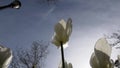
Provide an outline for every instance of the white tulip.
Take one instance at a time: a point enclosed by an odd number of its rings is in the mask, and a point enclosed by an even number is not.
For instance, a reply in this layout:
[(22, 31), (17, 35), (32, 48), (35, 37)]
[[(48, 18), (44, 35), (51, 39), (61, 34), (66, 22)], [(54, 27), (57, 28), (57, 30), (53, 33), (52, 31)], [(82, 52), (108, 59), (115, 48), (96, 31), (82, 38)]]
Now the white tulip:
[(0, 68), (8, 68), (9, 65), (11, 61), (13, 56), (12, 55), (12, 51), (10, 49), (0, 45)]
[[(73, 68), (72, 64), (71, 63), (67, 63), (65, 60), (64, 65), (65, 63), (65, 68)], [(62, 62), (61, 61), (58, 68), (64, 68), (62, 66)]]
[(94, 49), (96, 54), (97, 52), (95, 51), (100, 51), (106, 54), (106, 55), (110, 57), (111, 55), (112, 47), (110, 46), (105, 38), (100, 38), (96, 43)]
[(72, 64), (70, 62), (68, 65), (68, 68), (73, 68)]
[(56, 24), (54, 29), (55, 33), (54, 31), (54, 36), (52, 38), (52, 43), (56, 45), (58, 47), (62, 46), (61, 45), (62, 43), (62, 45), (66, 43), (69, 39), (70, 34), (71, 36), (72, 28), (72, 20), (69, 18), (67, 22), (67, 24), (63, 19), (59, 21), (60, 22)]
[(112, 49), (111, 46), (110, 46), (105, 38), (100, 38), (96, 43), (94, 48), (94, 52), (91, 57), (90, 62), (91, 67), (94, 68), (112, 68), (113, 67), (111, 62), (110, 59)]

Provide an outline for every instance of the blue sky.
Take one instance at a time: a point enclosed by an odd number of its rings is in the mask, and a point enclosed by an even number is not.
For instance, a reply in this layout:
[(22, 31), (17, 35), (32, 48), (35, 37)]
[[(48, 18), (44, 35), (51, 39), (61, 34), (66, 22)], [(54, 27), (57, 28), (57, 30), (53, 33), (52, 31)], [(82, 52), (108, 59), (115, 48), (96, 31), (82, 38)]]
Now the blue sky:
[[(69, 47), (65, 49), (65, 57), (67, 61), (72, 63), (74, 68), (90, 68), (89, 61), (91, 54), (93, 51), (95, 42), (100, 38), (104, 36), (104, 34), (108, 34), (117, 30), (118, 28), (119, 30), (120, 22), (120, 11), (119, 7), (120, 5), (120, 1), (118, 0), (60, 0), (55, 4), (40, 3), (40, 0), (20, 0), (22, 3), (22, 7), (18, 10), (9, 8), (4, 10), (0, 10), (0, 44), (8, 47), (12, 49), (13, 50), (17, 47), (27, 47), (31, 45), (33, 41), (38, 40), (42, 40), (50, 42), (53, 34), (54, 32), (54, 26), (60, 19), (64, 19), (67, 20), (68, 18), (72, 18), (73, 22), (73, 31), (69, 41)], [(56, 48), (53, 44), (50, 44), (49, 51), (50, 49), (50, 53), (48, 54), (48, 58), (46, 59), (45, 68), (57, 68), (59, 64), (61, 59), (60, 50)], [(1, 0), (0, 2), (0, 6), (1, 5), (7, 4), (14, 0)], [(115, 58), (118, 51), (117, 51), (113, 54), (112, 58)]]

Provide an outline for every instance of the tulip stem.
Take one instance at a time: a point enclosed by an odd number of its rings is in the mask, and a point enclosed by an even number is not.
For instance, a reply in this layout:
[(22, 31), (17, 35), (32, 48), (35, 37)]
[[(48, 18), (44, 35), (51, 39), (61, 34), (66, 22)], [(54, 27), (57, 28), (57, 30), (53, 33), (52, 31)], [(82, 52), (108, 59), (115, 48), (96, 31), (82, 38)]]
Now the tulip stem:
[(61, 41), (61, 50), (62, 62), (62, 68), (65, 68), (64, 59), (64, 54), (63, 43)]

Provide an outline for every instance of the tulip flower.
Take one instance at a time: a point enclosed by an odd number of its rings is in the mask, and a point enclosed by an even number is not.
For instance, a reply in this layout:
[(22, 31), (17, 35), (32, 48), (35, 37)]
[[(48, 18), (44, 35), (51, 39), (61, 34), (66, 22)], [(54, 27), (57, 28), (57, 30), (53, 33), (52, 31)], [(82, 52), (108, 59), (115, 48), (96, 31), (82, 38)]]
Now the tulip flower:
[(69, 37), (71, 35), (72, 29), (72, 21), (70, 17), (67, 22), (67, 24), (63, 19), (59, 21), (60, 22), (56, 24), (54, 29), (55, 33), (54, 31), (54, 36), (52, 38), (52, 43), (56, 45), (58, 47), (60, 47), (62, 42), (62, 44), (65, 44), (67, 41), (68, 43)]
[(67, 22), (67, 24), (63, 19), (59, 21), (60, 22), (56, 24), (54, 29), (55, 33), (54, 31), (54, 36), (52, 38), (52, 43), (59, 48), (60, 46), (61, 48), (61, 52), (62, 60), (62, 64), (63, 68), (65, 68), (64, 61), (64, 52), (63, 48), (64, 44), (66, 44), (68, 42), (69, 38), (70, 34), (71, 36), (72, 28), (72, 21), (70, 17)]
[[(65, 68), (73, 68), (72, 64), (71, 63), (67, 63), (66, 60), (64, 64), (65, 64)], [(60, 63), (58, 68), (63, 68), (62, 65), (62, 63)]]
[(11, 61), (13, 56), (12, 55), (12, 51), (10, 49), (0, 45), (0, 68), (8, 68), (9, 65)]
[(96, 43), (94, 49), (94, 51), (92, 55), (90, 60), (90, 64), (92, 68), (113, 68), (113, 65), (110, 59), (112, 49), (111, 46), (110, 46), (105, 38), (100, 38)]

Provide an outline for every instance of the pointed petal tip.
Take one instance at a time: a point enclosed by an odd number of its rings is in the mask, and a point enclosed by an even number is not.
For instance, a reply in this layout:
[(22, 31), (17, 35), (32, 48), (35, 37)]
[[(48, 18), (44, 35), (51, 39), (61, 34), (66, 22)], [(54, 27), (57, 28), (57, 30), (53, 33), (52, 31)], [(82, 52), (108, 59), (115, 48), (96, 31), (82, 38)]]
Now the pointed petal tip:
[(70, 18), (69, 17), (67, 22), (72, 23), (72, 19)]

